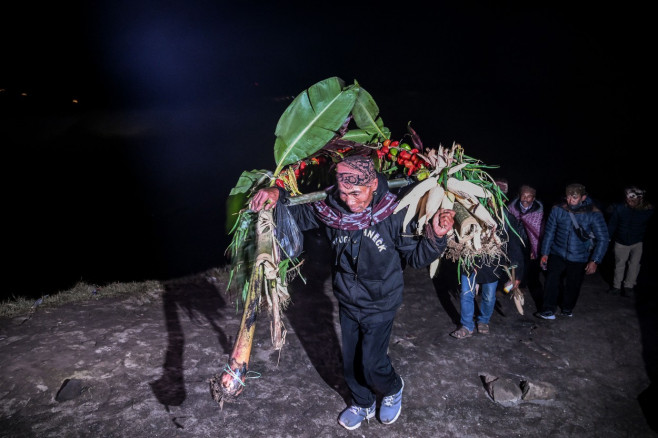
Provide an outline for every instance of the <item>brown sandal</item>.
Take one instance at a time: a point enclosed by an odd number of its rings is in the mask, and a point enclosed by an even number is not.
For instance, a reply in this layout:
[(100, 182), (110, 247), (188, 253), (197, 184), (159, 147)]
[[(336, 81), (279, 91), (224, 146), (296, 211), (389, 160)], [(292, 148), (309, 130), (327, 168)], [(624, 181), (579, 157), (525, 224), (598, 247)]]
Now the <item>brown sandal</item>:
[(460, 339), (471, 337), (473, 335), (473, 331), (469, 331), (466, 327), (462, 326), (460, 328), (449, 334), (453, 337), (455, 338)]
[(477, 327), (478, 333), (481, 334), (486, 335), (490, 333), (489, 328), (489, 324), (479, 323), (478, 322)]

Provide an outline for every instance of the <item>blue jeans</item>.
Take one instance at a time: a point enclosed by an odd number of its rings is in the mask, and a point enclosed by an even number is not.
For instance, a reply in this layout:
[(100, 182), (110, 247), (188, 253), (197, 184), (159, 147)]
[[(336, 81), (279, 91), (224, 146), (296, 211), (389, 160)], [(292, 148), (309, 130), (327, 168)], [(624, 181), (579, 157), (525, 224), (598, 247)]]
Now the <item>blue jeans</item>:
[[(471, 332), (475, 329), (474, 319), (475, 297), (475, 274), (468, 276), (461, 274), (461, 281), (460, 303), (461, 311), (461, 325), (465, 327)], [(497, 281), (489, 283), (483, 283), (480, 285), (481, 299), (479, 316), (477, 318), (478, 323), (488, 324), (493, 312), (495, 306), (496, 298)]]

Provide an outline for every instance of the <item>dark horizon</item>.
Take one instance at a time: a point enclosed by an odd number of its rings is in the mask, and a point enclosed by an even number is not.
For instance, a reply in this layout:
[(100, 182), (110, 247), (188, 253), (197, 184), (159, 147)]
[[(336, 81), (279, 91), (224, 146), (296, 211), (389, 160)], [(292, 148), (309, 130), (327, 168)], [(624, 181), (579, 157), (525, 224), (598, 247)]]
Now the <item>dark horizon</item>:
[(21, 5), (13, 15), (22, 33), (37, 35), (36, 41), (2, 32), (9, 45), (0, 74), (0, 138), (8, 154), (4, 185), (9, 217), (10, 284), (2, 296), (25, 293), (38, 296), (71, 287), (78, 281), (105, 282), (181, 276), (223, 264), (229, 237), (225, 231), (224, 202), (242, 170), (273, 169), (274, 126), (293, 97), (317, 81), (336, 75), (351, 84), (355, 79), (372, 95), (394, 137), (402, 137), (409, 122), (427, 145), (461, 143), (468, 155), (498, 167), (489, 173), (509, 179), (511, 199), (520, 184), (533, 184), (547, 209), (560, 198), (566, 183), (581, 182), (602, 206), (620, 200), (623, 187), (631, 183), (645, 186), (653, 199), (653, 174), (646, 144), (648, 119), (642, 104), (647, 98), (649, 28), (645, 11), (607, 6), (520, 5), (479, 3), (439, 5), (437, 10), (401, 9), (372, 11), (355, 6), (345, 11), (313, 11), (289, 5), (209, 5), (202, 1), (156, 8), (154, 2), (121, 2), (73, 3), (67, 10), (52, 4), (35, 11)]

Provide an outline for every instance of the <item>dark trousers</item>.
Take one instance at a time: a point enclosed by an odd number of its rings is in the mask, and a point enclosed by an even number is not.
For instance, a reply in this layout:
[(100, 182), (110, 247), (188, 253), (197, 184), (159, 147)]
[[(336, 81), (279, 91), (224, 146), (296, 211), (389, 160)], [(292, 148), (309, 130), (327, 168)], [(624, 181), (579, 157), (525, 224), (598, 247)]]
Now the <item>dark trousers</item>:
[(401, 380), (395, 371), (388, 355), (388, 349), (393, 323), (393, 319), (383, 321), (369, 322), (367, 318), (358, 322), (341, 309), (340, 316), (344, 377), (351, 392), (354, 404), (360, 407), (367, 408), (371, 407), (376, 399), (377, 395), (392, 395), (398, 392), (402, 386)]
[[(574, 308), (578, 299), (585, 273), (586, 262), (571, 262), (559, 256), (551, 254), (548, 259), (546, 277), (544, 288), (543, 305), (543, 311), (549, 311), (556, 312), (558, 304), (563, 311), (572, 311)], [(563, 277), (565, 281), (565, 285), (561, 295), (561, 285)]]

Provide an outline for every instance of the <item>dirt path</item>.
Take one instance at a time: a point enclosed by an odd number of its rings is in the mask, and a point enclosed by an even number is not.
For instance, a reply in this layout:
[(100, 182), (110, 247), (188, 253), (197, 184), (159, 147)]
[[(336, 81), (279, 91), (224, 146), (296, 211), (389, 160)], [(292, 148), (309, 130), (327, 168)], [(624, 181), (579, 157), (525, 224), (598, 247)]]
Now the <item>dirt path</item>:
[[(333, 298), (326, 260), (317, 255), (306, 262), (306, 284), (296, 280), (291, 290), (293, 301), (286, 312), (287, 339), (282, 352), (271, 350), (268, 318), (259, 319), (250, 369), (255, 373), (240, 396), (219, 406), (210, 396), (208, 379), (224, 366), (241, 318), (224, 294), (225, 285), (212, 278), (197, 277), (169, 282), (161, 294), (148, 299), (105, 300), (39, 311), (29, 321), (0, 319), (0, 437), (329, 437), (352, 436), (377, 437), (508, 437), (512, 436), (635, 437), (658, 436), (650, 426), (638, 400), (657, 400), (650, 390), (650, 371), (656, 368), (655, 300), (607, 296), (607, 285), (598, 274), (587, 278), (574, 317), (547, 321), (535, 319), (532, 297), (526, 296), (526, 315), (519, 315), (509, 297), (501, 295), (491, 323), (491, 334), (457, 341), (447, 335), (455, 328), (459, 305), (455, 294), (421, 270), (406, 269), (406, 298), (395, 324), (390, 351), (395, 367), (405, 379), (403, 410), (397, 423), (386, 426), (374, 420), (351, 433), (341, 428), (335, 420), (346, 404), (347, 391), (341, 376), (336, 302)], [(521, 382), (531, 390), (522, 398)]]

